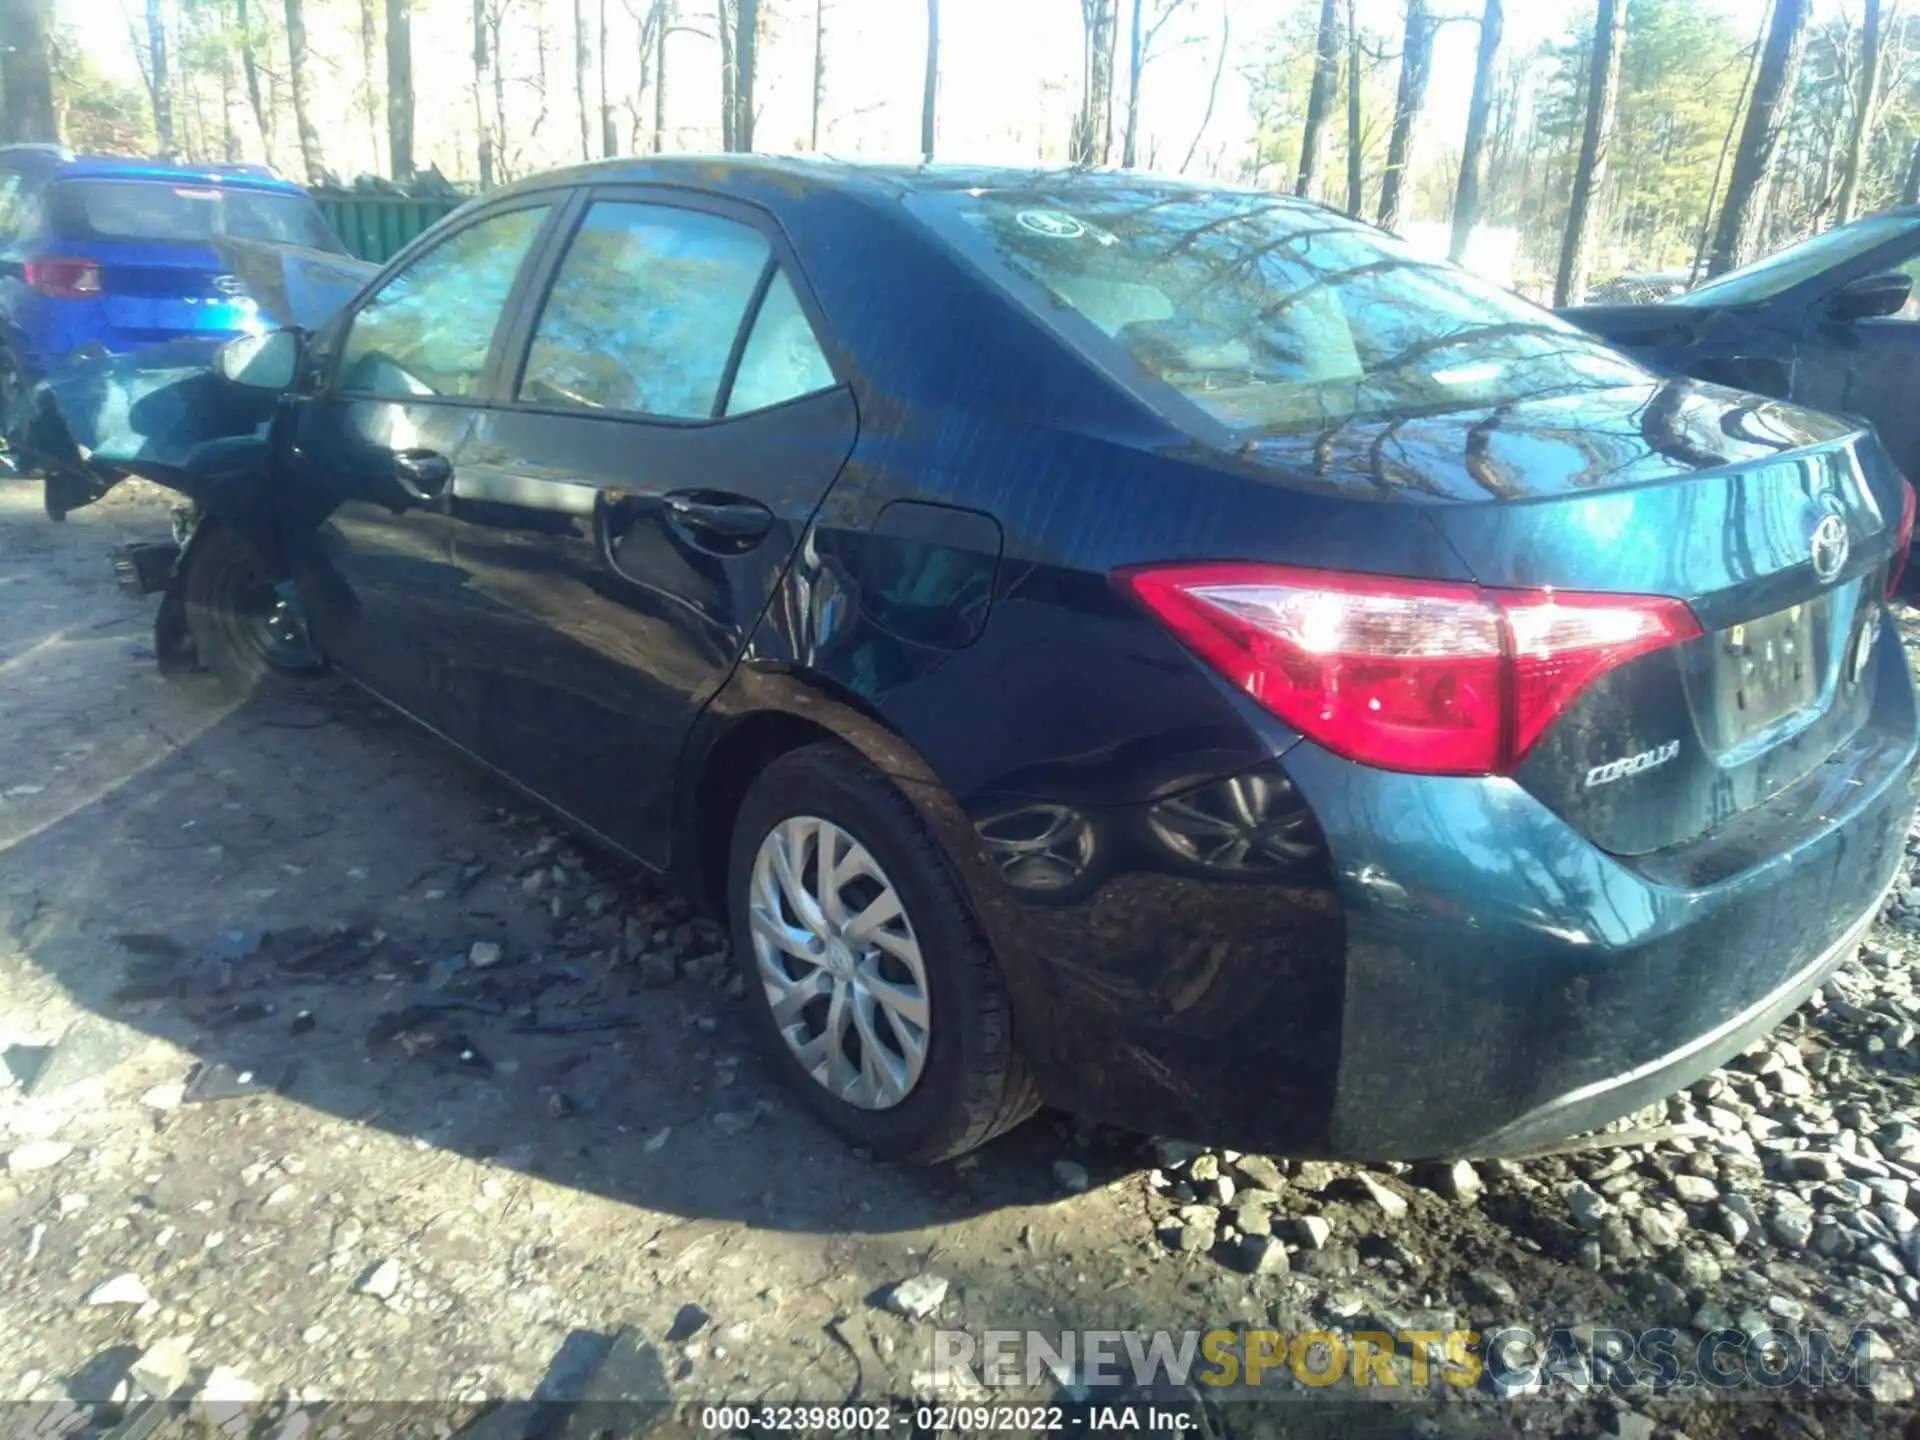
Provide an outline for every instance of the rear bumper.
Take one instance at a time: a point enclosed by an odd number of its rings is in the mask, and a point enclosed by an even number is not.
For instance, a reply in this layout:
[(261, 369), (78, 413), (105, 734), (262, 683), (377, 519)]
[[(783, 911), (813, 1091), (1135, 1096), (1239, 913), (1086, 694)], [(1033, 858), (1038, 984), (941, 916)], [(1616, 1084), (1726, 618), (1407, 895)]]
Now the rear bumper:
[(1601, 852), (1511, 780), (1397, 776), (1354, 765), (1303, 743), (1285, 753), (1280, 781), (1310, 802), (1325, 845), (1318, 861), (1263, 873), (1209, 873), (1151, 857), (1139, 819), (1111, 811), (1084, 818), (1102, 835), (1135, 836), (1076, 888), (1026, 896), (1002, 879), (973, 883), (980, 915), (1014, 980), (1019, 1021), (1044, 1092), (1052, 1103), (1132, 1128), (1256, 1150), (1379, 1160), (1508, 1153), (1536, 1147), (1633, 1112), (1687, 1085), (1769, 1031), (1846, 958), (1902, 871), (1915, 798), (1916, 704), (1904, 652), (1887, 618), (1870, 722), (1806, 779), (1684, 848), (1636, 861)]
[[(1397, 777), (1369, 777), (1373, 813), (1387, 818), (1368, 836), (1334, 834), (1333, 848), (1363, 847), (1401, 883), (1399, 893), (1348, 883), (1349, 936), (1342, 1052), (1327, 1144), (1336, 1152), (1391, 1158), (1511, 1152), (1550, 1142), (1636, 1111), (1707, 1073), (1777, 1023), (1844, 957), (1902, 871), (1915, 798), (1916, 702), (1904, 652), (1887, 619), (1871, 721), (1810, 776), (1688, 846), (1637, 862), (1599, 852), (1518, 787), (1499, 781), (1419, 782), (1433, 791), (1406, 792)], [(1438, 924), (1434, 896), (1459, 902), (1456, 923)]]
[(1781, 986), (1703, 1034), (1626, 1072), (1575, 1089), (1531, 1110), (1477, 1144), (1477, 1152), (1496, 1155), (1524, 1151), (1606, 1123), (1610, 1119), (1639, 1110), (1687, 1086), (1766, 1035), (1799, 1006), (1849, 957), (1867, 934), (1898, 877), (1897, 871), (1864, 913), (1823, 952)]
[(156, 345), (178, 340), (228, 341), (253, 332), (232, 328), (151, 328), (132, 330), (114, 328), (60, 327), (56, 333), (36, 338), (40, 344), (23, 352), (23, 367), (26, 380), (38, 380), (54, 372), (77, 351), (87, 346), (95, 346), (112, 355), (128, 354)]

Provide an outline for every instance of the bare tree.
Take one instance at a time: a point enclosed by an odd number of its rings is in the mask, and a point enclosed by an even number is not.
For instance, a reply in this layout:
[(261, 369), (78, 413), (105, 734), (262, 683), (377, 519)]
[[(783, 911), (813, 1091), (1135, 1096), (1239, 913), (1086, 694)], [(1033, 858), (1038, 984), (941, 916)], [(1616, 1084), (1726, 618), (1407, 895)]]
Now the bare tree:
[(1352, 216), (1359, 219), (1364, 209), (1362, 53), (1357, 16), (1357, 0), (1346, 0), (1346, 21), (1348, 56), (1347, 137), (1347, 211)]
[(51, 0), (0, 0), (0, 92), (3, 96), (5, 137), (6, 142), (55, 142), (60, 138), (52, 91), (52, 58), (49, 40)]
[(308, 51), (303, 0), (285, 0), (290, 87), (303, 167), (308, 183), (319, 184), (325, 171), (321, 139), (308, 105)]
[(607, 58), (609, 51), (609, 30), (607, 8), (607, 0), (599, 0), (598, 29), (600, 62), (599, 72), (602, 155), (611, 158), (619, 153), (619, 142), (614, 120), (614, 109), (611, 98)]
[(1494, 86), (1494, 70), (1502, 35), (1504, 17), (1502, 0), (1485, 0), (1472, 93), (1455, 200), (1449, 256), (1456, 264), (1463, 258), (1478, 218), (1481, 157), (1485, 144)]
[(236, 0), (236, 27), (249, 106), (254, 116), (266, 156), (271, 162), (275, 149), (276, 130), (274, 108), (263, 91), (257, 53), (259, 38), (249, 12), (249, 0)]
[(1865, 0), (1861, 69), (1853, 119), (1836, 208), (1835, 224), (1844, 224), (1853, 219), (1867, 143), (1875, 118), (1875, 102), (1881, 65), (1881, 0)]
[(738, 111), (736, 93), (737, 80), (733, 5), (732, 0), (715, 0), (715, 15), (720, 51), (721, 76), (722, 148), (729, 153), (738, 149), (736, 129)]
[(665, 141), (665, 124), (667, 89), (667, 38), (673, 27), (673, 0), (655, 0), (659, 18), (655, 34), (653, 153), (662, 153)]
[(1337, 90), (1340, 55), (1338, 0), (1323, 0), (1316, 40), (1315, 61), (1304, 126), (1300, 161), (1294, 189), (1295, 196), (1307, 197), (1318, 187), (1327, 125)]
[(934, 153), (940, 41), (939, 0), (927, 0), (927, 34), (921, 129), (921, 152), (924, 160), (931, 161)]
[(1688, 280), (1689, 286), (1697, 283), (1706, 260), (1714, 229), (1715, 207), (1747, 98), (1752, 87), (1771, 17), (1771, 0), (1764, 0), (1758, 31), (1749, 52), (1748, 63), (1728, 121), (1709, 189)]
[(1129, 168), (1135, 167), (1137, 155), (1137, 136), (1141, 79), (1147, 43), (1143, 23), (1144, 0), (1131, 0), (1130, 15), (1128, 90), (1123, 134), (1122, 167)]
[[(515, 153), (511, 147), (508, 122), (510, 111), (507, 95), (508, 78), (505, 62), (504, 32), (512, 0), (490, 0), (486, 21), (490, 53), (489, 73), (492, 93), (492, 145), (494, 173), (498, 183), (507, 184), (512, 178)], [(528, 130), (529, 138), (536, 137), (550, 113), (549, 56), (549, 27), (544, 0), (536, 0), (532, 28), (536, 44), (536, 79), (533, 86), (537, 108)]]
[(381, 135), (378, 67), (376, 58), (378, 49), (378, 24), (376, 16), (376, 0), (359, 0), (359, 35), (362, 53), (363, 79), (361, 102), (368, 128), (375, 168), (378, 168)]
[(1748, 248), (1761, 223), (1763, 183), (1773, 161), (1781, 134), (1790, 113), (1803, 44), (1808, 0), (1777, 0), (1756, 75), (1752, 97), (1734, 158), (1706, 268), (1709, 277), (1733, 269)]
[(1189, 0), (1155, 0), (1149, 13), (1143, 0), (1132, 0), (1129, 54), (1128, 91), (1123, 133), (1122, 166), (1131, 167), (1137, 164), (1142, 77), (1145, 67), (1155, 56), (1155, 45), (1162, 30), (1187, 4)]
[(1184, 174), (1191, 165), (1195, 155), (1211, 123), (1216, 106), (1230, 40), (1230, 0), (1221, 0), (1221, 32), (1213, 74), (1202, 118), (1180, 167), (1180, 173)]
[(746, 153), (754, 149), (754, 131), (756, 119), (755, 94), (758, 30), (758, 0), (736, 0), (738, 29), (734, 47), (736, 73), (734, 95), (737, 111), (734, 129), (737, 148)]
[(1589, 81), (1587, 110), (1555, 285), (1554, 304), (1577, 303), (1585, 298), (1589, 271), (1593, 202), (1605, 179), (1615, 119), (1621, 60), (1626, 33), (1628, 0), (1599, 0)]
[[(655, 59), (657, 28), (664, 19), (664, 0), (637, 0), (623, 0), (623, 6), (636, 24), (636, 42), (637, 80), (634, 96), (626, 103), (631, 119), (630, 150), (636, 154), (646, 154), (651, 148), (649, 112), (649, 96)], [(606, 97), (609, 67), (603, 60), (602, 73), (603, 102), (610, 104)], [(617, 147), (617, 136), (608, 151), (613, 154)]]
[(1105, 165), (1111, 150), (1111, 103), (1113, 59), (1116, 39), (1115, 0), (1080, 0), (1083, 20), (1083, 46), (1080, 106), (1070, 144), (1070, 158), (1075, 165)]
[(410, 0), (386, 0), (387, 115), (390, 168), (392, 177), (403, 184), (414, 178), (414, 101), (411, 44), (411, 23)]
[(1378, 219), (1383, 229), (1396, 230), (1403, 219), (1404, 196), (1411, 190), (1408, 174), (1418, 119), (1425, 102), (1430, 72), (1432, 25), (1424, 0), (1406, 0), (1401, 66), (1387, 154)]
[(584, 0), (573, 0), (575, 97), (578, 116), (581, 158), (585, 161), (593, 159), (591, 113), (589, 102), (589, 79), (592, 62), (592, 50), (589, 39), (584, 9)]
[(472, 92), (476, 131), (477, 161), (479, 184), (483, 190), (491, 188), (495, 181), (495, 159), (492, 136), (487, 117), (485, 98), (490, 62), (488, 19), (485, 0), (472, 0), (473, 48), (472, 52), (473, 76)]
[(147, 66), (144, 71), (155, 128), (158, 151), (161, 158), (173, 159), (177, 152), (173, 113), (169, 53), (169, 40), (160, 0), (145, 0)]
[(817, 152), (820, 148), (821, 118), (825, 101), (825, 43), (828, 0), (815, 0), (815, 16), (810, 117), (810, 149)]
[(1911, 149), (1904, 175), (1901, 194), (1901, 204), (1910, 206), (1920, 203), (1920, 140), (1916, 140)]
[[(222, 131), (222, 156), (226, 163), (235, 163), (243, 159), (238, 131), (234, 123), (234, 58), (232, 44), (223, 42), (218, 46), (220, 94), (220, 112)], [(227, 5), (221, 0), (218, 17), (219, 28), (228, 32)]]

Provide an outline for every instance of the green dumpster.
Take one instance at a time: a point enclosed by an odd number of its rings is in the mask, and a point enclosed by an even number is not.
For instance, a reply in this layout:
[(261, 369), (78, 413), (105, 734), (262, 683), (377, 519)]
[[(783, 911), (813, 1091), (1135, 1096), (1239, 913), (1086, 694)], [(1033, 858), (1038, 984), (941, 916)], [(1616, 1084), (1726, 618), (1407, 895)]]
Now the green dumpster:
[(315, 192), (314, 198), (328, 223), (355, 258), (374, 263), (383, 263), (465, 201), (458, 198), (415, 198), (375, 194)]

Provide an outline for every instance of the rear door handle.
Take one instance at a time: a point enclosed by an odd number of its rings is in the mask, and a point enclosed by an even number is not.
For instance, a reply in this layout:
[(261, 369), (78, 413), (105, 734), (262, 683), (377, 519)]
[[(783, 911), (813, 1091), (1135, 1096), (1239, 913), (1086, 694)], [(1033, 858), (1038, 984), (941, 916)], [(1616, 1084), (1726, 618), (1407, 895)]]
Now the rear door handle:
[(415, 500), (426, 501), (436, 497), (447, 485), (453, 474), (452, 463), (439, 452), (423, 449), (411, 449), (395, 452), (393, 460), (394, 475), (401, 487)]
[(767, 507), (741, 496), (711, 491), (677, 491), (663, 496), (663, 503), (671, 521), (697, 545), (729, 553), (739, 553), (751, 548), (766, 536), (773, 527), (775, 517)]

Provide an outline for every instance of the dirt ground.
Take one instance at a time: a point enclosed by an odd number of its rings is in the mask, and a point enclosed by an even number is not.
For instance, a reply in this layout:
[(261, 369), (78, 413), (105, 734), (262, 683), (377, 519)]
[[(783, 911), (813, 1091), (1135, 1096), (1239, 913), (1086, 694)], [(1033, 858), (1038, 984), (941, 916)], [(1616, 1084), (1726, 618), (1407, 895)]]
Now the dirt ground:
[[(0, 1430), (99, 1431), (122, 1420), (158, 1375), (208, 1399), (265, 1396), (276, 1424), (324, 1428), (372, 1401), (432, 1402), (442, 1430), (497, 1401), (575, 1393), (623, 1331), (659, 1361), (661, 1394), (684, 1400), (843, 1402), (924, 1396), (930, 1329), (1176, 1328), (1305, 1323), (1348, 1289), (1377, 1305), (1466, 1314), (1463, 1275), (1493, 1265), (1520, 1290), (1512, 1310), (1569, 1323), (1636, 1315), (1630, 1286), (1560, 1259), (1496, 1183), (1478, 1204), (1394, 1180), (1415, 1202), (1398, 1226), (1356, 1204), (1319, 1206), (1357, 1241), (1351, 1272), (1249, 1274), (1163, 1239), (1170, 1183), (1141, 1139), (1046, 1115), (966, 1161), (921, 1172), (870, 1163), (814, 1124), (755, 1056), (715, 930), (613, 862), (581, 852), (515, 794), (365, 699), (239, 707), (213, 683), (162, 681), (149, 648), (154, 603), (120, 595), (107, 568), (112, 543), (166, 534), (165, 493), (132, 486), (60, 526), (45, 521), (35, 485), (0, 485), (0, 1151), (0, 1397), (37, 1403), (0, 1412)], [(1197, 1422), (1213, 1434), (1633, 1434), (1642, 1409), (1688, 1434), (1779, 1433), (1782, 1411), (1620, 1405), (1600, 1394), (1479, 1404), (1207, 1406)], [(935, 1321), (895, 1314), (889, 1288), (920, 1275), (949, 1282)], [(1853, 1433), (1866, 1412), (1828, 1406), (1791, 1421), (1804, 1433)]]

